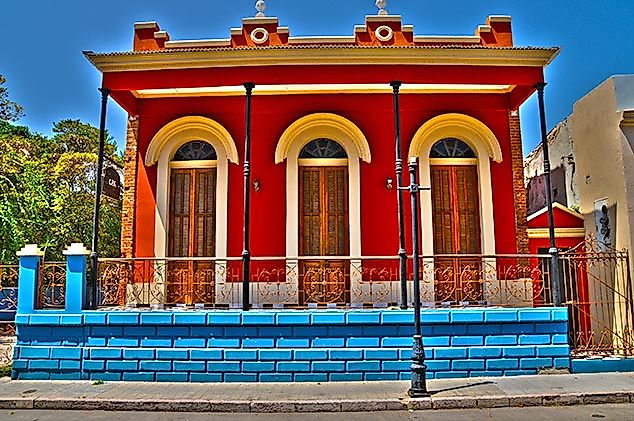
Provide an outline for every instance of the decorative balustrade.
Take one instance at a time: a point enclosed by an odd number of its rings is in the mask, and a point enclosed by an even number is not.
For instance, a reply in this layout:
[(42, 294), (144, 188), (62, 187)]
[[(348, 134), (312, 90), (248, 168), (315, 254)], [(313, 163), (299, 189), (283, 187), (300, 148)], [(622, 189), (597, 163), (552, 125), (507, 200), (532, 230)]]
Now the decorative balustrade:
[[(255, 308), (376, 307), (398, 306), (400, 291), (398, 260), (391, 256), (375, 256), (355, 258), (344, 256), (311, 256), (291, 259), (276, 257), (253, 257), (251, 264), (250, 289), (250, 304)], [(159, 258), (99, 259), (98, 299), (100, 306), (159, 307), (170, 306), (208, 308), (241, 308), (242, 292), (241, 259), (236, 257), (223, 259), (205, 258)], [(549, 287), (547, 273), (549, 255), (500, 255), (496, 256), (466, 255), (439, 255), (421, 258), (421, 300), (426, 307), (487, 305), (506, 306), (539, 306), (548, 304)], [(413, 277), (410, 258), (406, 285), (411, 298)]]
[(16, 311), (17, 305), (17, 294), (19, 271), (19, 265), (0, 265), (0, 321), (4, 319), (3, 314), (12, 314)]

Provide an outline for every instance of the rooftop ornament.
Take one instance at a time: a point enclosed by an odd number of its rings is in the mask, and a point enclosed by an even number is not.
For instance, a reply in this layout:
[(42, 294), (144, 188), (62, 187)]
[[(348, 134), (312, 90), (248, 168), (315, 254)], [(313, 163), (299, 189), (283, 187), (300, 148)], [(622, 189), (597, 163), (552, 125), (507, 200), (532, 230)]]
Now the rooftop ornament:
[(379, 16), (383, 16), (388, 15), (388, 13), (386, 9), (385, 9), (387, 5), (387, 0), (376, 0), (375, 4), (377, 8), (379, 8), (378, 14)]
[(266, 5), (264, 0), (257, 0), (255, 4), (255, 9), (257, 10), (256, 17), (265, 17), (264, 10), (266, 9)]

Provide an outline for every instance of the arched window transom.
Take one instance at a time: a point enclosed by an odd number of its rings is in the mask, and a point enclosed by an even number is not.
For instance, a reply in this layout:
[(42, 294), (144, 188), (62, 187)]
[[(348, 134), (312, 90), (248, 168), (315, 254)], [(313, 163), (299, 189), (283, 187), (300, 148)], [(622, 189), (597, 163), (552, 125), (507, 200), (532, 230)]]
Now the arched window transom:
[(430, 158), (476, 158), (474, 151), (464, 142), (458, 139), (452, 138), (446, 138), (435, 143), (432, 148), (430, 154)]
[(340, 144), (330, 139), (315, 139), (304, 146), (299, 155), (299, 159), (324, 158), (347, 158), (346, 152)]
[(172, 160), (175, 161), (208, 160), (217, 160), (217, 155), (213, 146), (206, 142), (198, 140), (196, 141), (191, 141), (181, 146), (176, 152)]

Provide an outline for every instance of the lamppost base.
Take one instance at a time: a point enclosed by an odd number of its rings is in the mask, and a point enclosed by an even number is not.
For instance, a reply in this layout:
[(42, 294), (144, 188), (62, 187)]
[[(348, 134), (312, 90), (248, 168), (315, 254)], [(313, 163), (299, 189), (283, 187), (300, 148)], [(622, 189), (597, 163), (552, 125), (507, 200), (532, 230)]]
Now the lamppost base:
[(431, 396), (429, 392), (425, 389), (421, 390), (416, 390), (412, 388), (410, 388), (407, 393), (412, 398), (420, 398), (429, 397)]
[(412, 372), (411, 385), (408, 391), (408, 395), (413, 398), (426, 397), (431, 396), (427, 389), (426, 380), (426, 366), (423, 364), (419, 365), (415, 363), (412, 367)]
[(426, 378), (427, 365), (424, 362), (424, 351), (422, 337), (420, 334), (415, 334), (413, 338), (413, 346), (411, 372), (412, 373), (411, 382), (411, 386), (407, 393), (411, 397), (426, 397), (430, 395), (427, 389)]

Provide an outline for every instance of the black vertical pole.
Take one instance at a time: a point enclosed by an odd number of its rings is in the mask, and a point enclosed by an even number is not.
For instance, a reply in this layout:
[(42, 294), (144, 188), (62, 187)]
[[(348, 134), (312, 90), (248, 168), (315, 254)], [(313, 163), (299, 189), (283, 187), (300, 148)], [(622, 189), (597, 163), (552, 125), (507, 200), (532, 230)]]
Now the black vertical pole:
[(96, 173), (96, 184), (93, 221), (92, 243), (90, 256), (91, 260), (90, 294), (88, 302), (89, 308), (93, 309), (97, 309), (97, 290), (98, 268), (98, 238), (100, 218), (100, 206), (102, 190), (102, 178), (104, 155), (105, 133), (107, 103), (110, 92), (109, 88), (100, 88), (101, 96), (101, 109), (99, 135), (98, 158)]
[(250, 190), (250, 159), (251, 105), (252, 91), (255, 86), (253, 82), (248, 82), (244, 84), (246, 92), (246, 105), (245, 109), (246, 121), (245, 148), (243, 169), (244, 175), (244, 214), (243, 237), (243, 249), (242, 253), (243, 275), (243, 289), (242, 294), (243, 308), (244, 312), (250, 309), (250, 286), (249, 282), (250, 278)]
[[(405, 310), (408, 306), (407, 297), (407, 256), (405, 248), (405, 238), (404, 215), (402, 192), (401, 189), (397, 189), (397, 204), (399, 237), (399, 248), (398, 252), (399, 258), (399, 278), (401, 294), (400, 299), (400, 307)], [(400, 140), (400, 117), (399, 92), (402, 82), (398, 81), (393, 81), (389, 84), (393, 87), (393, 101), (395, 134), (395, 168), (396, 178), (395, 183), (398, 187), (403, 185), (401, 149)]]
[(542, 147), (544, 166), (544, 171), (546, 186), (546, 194), (548, 211), (549, 231), (549, 253), (551, 256), (551, 276), (550, 276), (552, 292), (552, 301), (555, 306), (560, 306), (562, 302), (561, 293), (561, 285), (558, 250), (555, 241), (555, 233), (552, 192), (551, 175), (546, 123), (544, 99), (544, 89), (547, 84), (542, 82), (535, 85), (538, 93), (539, 110), (542, 141)]
[(413, 288), (414, 322), (415, 330), (413, 338), (412, 363), (411, 368), (412, 373), (411, 382), (411, 386), (408, 391), (409, 397), (420, 397), (429, 396), (426, 384), (426, 371), (427, 367), (424, 361), (425, 355), (422, 338), (421, 323), (420, 319), (421, 313), (420, 288), (419, 263), (419, 217), (418, 204), (420, 187), (417, 183), (417, 168), (418, 164), (416, 158), (412, 158), (409, 162), (408, 166), (410, 177), (410, 184), (409, 188), (411, 200), (412, 222), (413, 266)]

